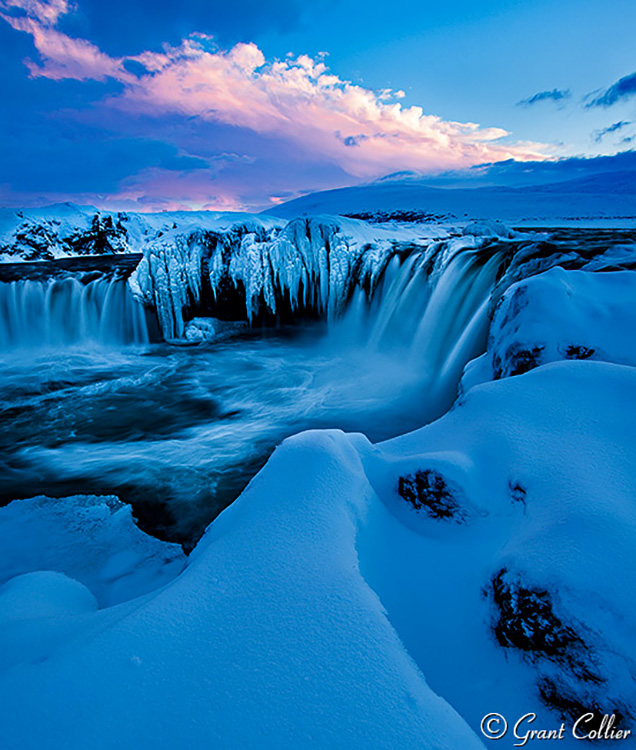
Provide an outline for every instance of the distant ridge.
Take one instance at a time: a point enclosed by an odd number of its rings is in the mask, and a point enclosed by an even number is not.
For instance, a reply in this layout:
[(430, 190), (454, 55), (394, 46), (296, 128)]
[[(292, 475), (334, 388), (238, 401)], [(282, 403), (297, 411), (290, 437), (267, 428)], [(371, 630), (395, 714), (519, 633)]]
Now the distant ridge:
[(595, 174), (565, 181), (521, 186), (491, 186), (433, 187), (411, 176), (401, 179), (389, 179), (361, 186), (317, 192), (282, 204), (265, 212), (283, 218), (320, 214), (356, 214), (378, 212), (413, 211), (423, 212), (440, 221), (466, 220), (487, 217), (517, 224), (552, 225), (581, 221), (591, 223), (611, 221), (620, 226), (636, 226), (636, 170)]

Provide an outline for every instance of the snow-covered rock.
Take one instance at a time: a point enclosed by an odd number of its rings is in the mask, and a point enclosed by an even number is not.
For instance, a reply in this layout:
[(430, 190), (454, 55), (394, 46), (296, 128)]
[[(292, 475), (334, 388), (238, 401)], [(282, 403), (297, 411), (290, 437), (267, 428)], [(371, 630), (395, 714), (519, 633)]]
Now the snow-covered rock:
[(269, 217), (254, 218), (247, 214), (228, 213), (207, 211), (144, 213), (118, 212), (106, 211), (90, 206), (80, 206), (70, 203), (63, 203), (40, 208), (22, 209), (0, 209), (0, 262), (7, 263), (26, 261), (50, 260), (87, 255), (100, 255), (118, 253), (142, 253), (148, 243), (172, 231), (191, 232), (197, 229), (223, 231), (240, 222), (252, 218), (265, 227), (282, 226), (285, 221)]
[(18, 576), (42, 570), (55, 571), (83, 583), (98, 600), (100, 606), (110, 606), (148, 593), (173, 580), (185, 566), (186, 559), (179, 545), (165, 543), (143, 533), (133, 522), (130, 506), (113, 497), (74, 496), (56, 499), (44, 497), (14, 501), (0, 510), (0, 585)]
[(506, 239), (520, 235), (507, 227), (502, 222), (487, 219), (483, 220), (470, 222), (463, 230), (462, 235), (468, 235), (490, 237), (496, 237)]
[(568, 271), (556, 266), (550, 270), (514, 284), (505, 292), (496, 309), (491, 323), (487, 353), (469, 365), (462, 384), (464, 390), (478, 382), (521, 374), (546, 363), (567, 359), (591, 359), (636, 366), (636, 355), (633, 332), (636, 328), (636, 273), (629, 271), (598, 273), (582, 271)]
[(187, 323), (184, 334), (187, 341), (194, 343), (198, 343), (213, 340), (217, 334), (217, 330), (214, 319), (208, 318), (195, 318)]

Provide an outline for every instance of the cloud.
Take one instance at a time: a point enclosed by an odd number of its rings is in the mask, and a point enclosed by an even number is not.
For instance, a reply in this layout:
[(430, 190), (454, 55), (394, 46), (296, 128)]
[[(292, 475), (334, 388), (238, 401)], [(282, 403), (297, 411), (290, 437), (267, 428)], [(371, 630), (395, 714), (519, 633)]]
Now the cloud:
[(570, 89), (564, 90), (554, 88), (553, 90), (539, 92), (530, 97), (517, 102), (517, 106), (528, 107), (544, 101), (550, 101), (558, 103), (561, 103), (565, 100), (570, 98), (571, 94)]
[[(337, 164), (354, 177), (366, 178), (405, 168), (439, 170), (496, 160), (542, 158), (541, 150), (530, 145), (500, 143), (508, 133), (500, 128), (485, 128), (476, 124), (447, 121), (425, 113), (420, 106), (405, 106), (386, 91), (377, 92), (355, 85), (329, 72), (323, 60), (303, 55), (269, 62), (255, 43), (238, 43), (228, 49), (220, 49), (209, 35), (195, 33), (173, 46), (166, 45), (161, 51), (145, 51), (133, 56), (119, 57), (109, 55), (91, 41), (71, 37), (58, 29), (56, 23), (71, 7), (63, 0), (46, 3), (41, 0), (1, 0), (5, 20), (15, 29), (30, 34), (41, 60), (27, 62), (31, 76), (60, 80), (96, 81), (113, 80), (120, 84), (122, 92), (107, 98), (106, 105), (132, 115), (159, 118), (173, 115), (237, 127), (298, 144), (307, 152)], [(5, 11), (19, 7), (24, 13), (19, 16)]]
[(589, 95), (586, 107), (609, 107), (629, 98), (636, 95), (636, 72), (622, 78), (604, 91)]
[(13, 29), (31, 34), (35, 46), (44, 62), (43, 67), (30, 60), (24, 61), (32, 75), (38, 77), (46, 69), (46, 77), (56, 80), (73, 79), (83, 81), (94, 80), (103, 81), (108, 77), (115, 78), (123, 69), (123, 63), (110, 57), (89, 41), (81, 39), (74, 39), (59, 31), (55, 27), (60, 18), (71, 10), (70, 4), (65, 0), (52, 0), (48, 3), (41, 0), (1, 0), (0, 5), (1, 15)]
[(36, 19), (43, 24), (50, 26), (55, 25), (61, 17), (69, 13), (74, 7), (66, 0), (8, 0), (1, 4), (6, 13), (15, 18), (21, 18), (28, 17)]
[[(605, 137), (609, 135), (617, 132), (635, 123), (631, 121), (620, 121), (614, 123), (608, 127), (595, 131), (594, 136), (594, 141), (599, 144)], [(625, 139), (624, 137), (623, 143), (632, 139)]]

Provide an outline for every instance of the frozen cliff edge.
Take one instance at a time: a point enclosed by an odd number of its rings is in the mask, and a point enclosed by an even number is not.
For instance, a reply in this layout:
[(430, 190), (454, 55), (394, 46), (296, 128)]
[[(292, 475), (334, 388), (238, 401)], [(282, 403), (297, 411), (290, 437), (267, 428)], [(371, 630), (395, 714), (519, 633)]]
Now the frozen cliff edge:
[(472, 276), (490, 263), (493, 267), (491, 303), (495, 303), (510, 284), (558, 265), (568, 269), (613, 270), (636, 267), (633, 232), (609, 243), (601, 232), (596, 242), (580, 243), (567, 233), (514, 232), (497, 221), (484, 220), (453, 228), (440, 225), (391, 222), (371, 224), (361, 220), (329, 216), (297, 218), (277, 226), (265, 226), (259, 217), (249, 217), (222, 228), (167, 231), (146, 244), (143, 257), (128, 282), (136, 298), (155, 310), (165, 339), (183, 339), (189, 320), (205, 316), (251, 322), (293, 321), (304, 316), (332, 320), (341, 316), (357, 297), (361, 307), (371, 302), (376, 292), (390, 293), (392, 277), (398, 270), (404, 278), (402, 294), (413, 279), (419, 287), (415, 306), (425, 309), (439, 280), (456, 264), (464, 262), (472, 267)]
[[(249, 217), (223, 229), (198, 229), (186, 232), (176, 229), (149, 242), (144, 251), (144, 256), (128, 281), (135, 295), (146, 304), (156, 309), (164, 336), (168, 339), (182, 339), (188, 317), (192, 318), (205, 306), (235, 318), (242, 317), (250, 322), (259, 317), (292, 317), (299, 313), (332, 318), (341, 312), (353, 287), (357, 285), (373, 290), (391, 257), (409, 252), (425, 253), (434, 247), (434, 238), (449, 236), (448, 230), (440, 227), (408, 226), (373, 226), (362, 221), (337, 217), (314, 217), (283, 222), (283, 226), (269, 226), (260, 218)], [(456, 249), (478, 246), (481, 240), (473, 236), (455, 239)]]

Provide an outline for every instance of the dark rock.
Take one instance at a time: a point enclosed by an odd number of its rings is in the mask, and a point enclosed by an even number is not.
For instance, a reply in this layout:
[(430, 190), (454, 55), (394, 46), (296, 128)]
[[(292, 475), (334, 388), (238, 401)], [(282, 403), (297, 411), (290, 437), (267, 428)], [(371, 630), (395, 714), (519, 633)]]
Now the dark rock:
[(567, 359), (572, 359), (583, 360), (588, 359), (594, 355), (596, 351), (594, 348), (588, 347), (581, 345), (569, 345), (558, 351)]
[(462, 524), (466, 519), (466, 512), (456, 499), (461, 493), (459, 489), (451, 486), (442, 474), (434, 470), (429, 469), (415, 472), (415, 474), (399, 477), (398, 494), (418, 511), (423, 510), (429, 517), (437, 519), (450, 519)]
[(585, 646), (582, 639), (571, 627), (563, 623), (554, 612), (552, 598), (548, 591), (526, 587), (503, 567), (492, 580), (493, 599), (498, 611), (498, 618), (494, 626), (494, 633), (500, 645), (504, 647), (511, 647), (525, 652), (538, 654), (550, 658), (563, 659), (575, 647)]
[(524, 506), (526, 502), (526, 497), (527, 491), (520, 483), (511, 481), (509, 483), (509, 490), (512, 500), (515, 502), (522, 503)]
[(428, 223), (440, 221), (452, 216), (448, 214), (437, 214), (420, 210), (405, 210), (383, 211), (379, 210), (377, 211), (365, 211), (343, 214), (344, 216), (365, 221), (369, 223), (401, 222), (404, 223)]
[(541, 354), (545, 347), (542, 345), (538, 345), (531, 348), (523, 348), (516, 344), (508, 348), (503, 358), (496, 356), (493, 359), (493, 370), (495, 379), (500, 379), (504, 377), (513, 376), (525, 373), (541, 365)]
[(575, 721), (589, 714), (594, 714), (581, 727), (581, 733), (588, 733), (601, 730), (604, 716), (615, 716), (613, 727), (616, 731), (623, 726), (625, 719), (625, 712), (623, 708), (618, 706), (613, 702), (602, 707), (597, 700), (588, 696), (576, 696), (567, 685), (558, 683), (555, 679), (546, 677), (540, 680), (538, 685), (540, 697), (546, 705), (556, 710), (561, 717), (565, 720)]

